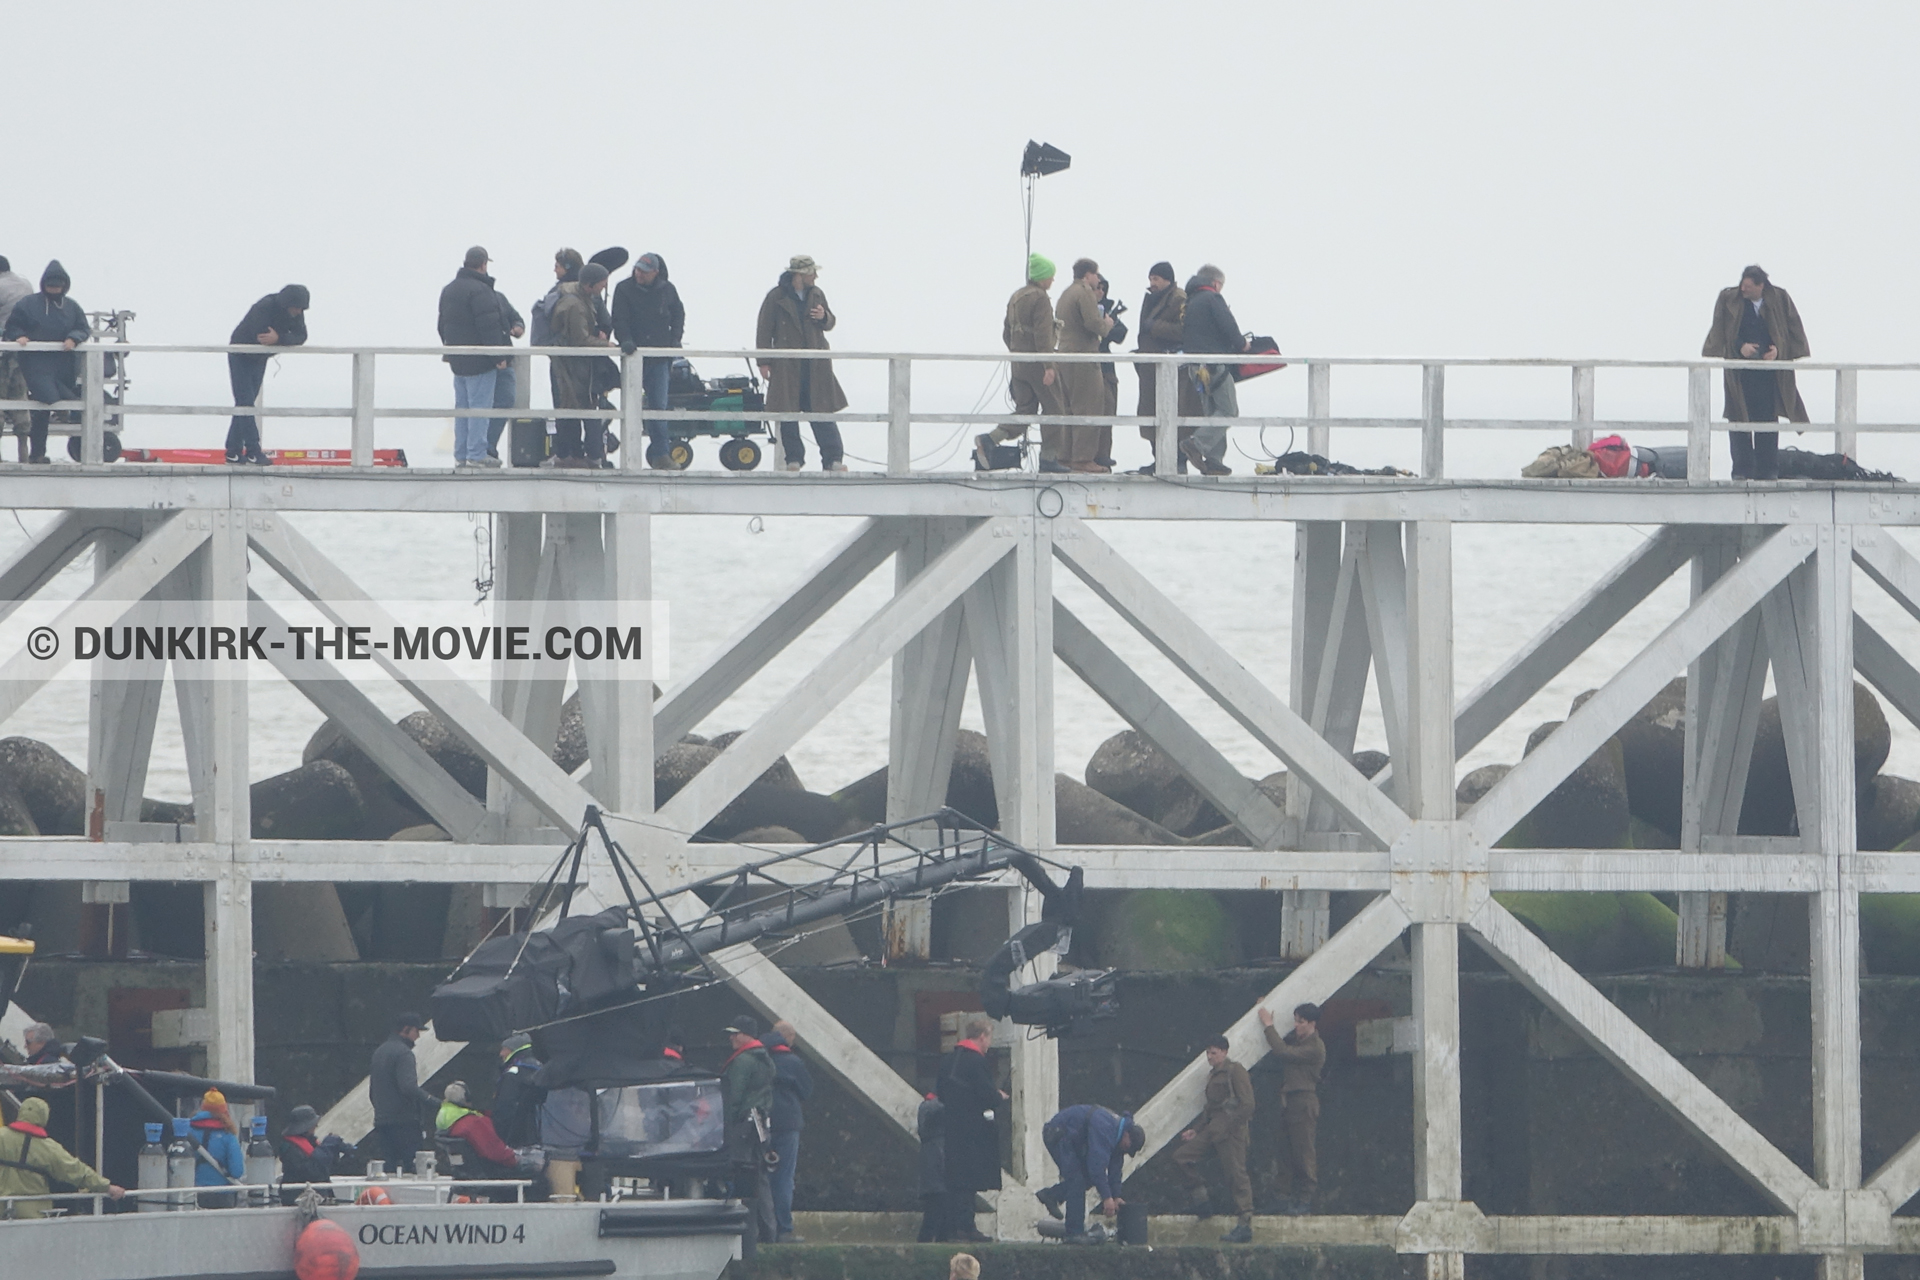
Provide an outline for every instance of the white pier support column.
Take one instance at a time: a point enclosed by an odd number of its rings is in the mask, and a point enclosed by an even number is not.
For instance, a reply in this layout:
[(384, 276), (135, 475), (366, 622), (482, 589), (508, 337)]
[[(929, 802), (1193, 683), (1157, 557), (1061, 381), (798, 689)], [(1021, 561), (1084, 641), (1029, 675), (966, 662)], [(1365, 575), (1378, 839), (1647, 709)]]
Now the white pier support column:
[[(1452, 622), (1451, 525), (1435, 521), (1405, 525), (1407, 649), (1406, 770), (1400, 792), (1417, 824), (1453, 824), (1455, 816)], [(1417, 919), (1412, 926), (1413, 1013), (1420, 1041), (1414, 1057), (1415, 1191), (1417, 1213), (1423, 1204), (1444, 1216), (1460, 1203), (1463, 1194), (1459, 998), (1459, 934), (1456, 920), (1462, 905), (1455, 894), (1452, 901), (1454, 919)], [(1465, 1262), (1460, 1252), (1427, 1253), (1428, 1280), (1461, 1280)]]
[[(1342, 556), (1342, 527), (1337, 521), (1296, 522), (1293, 580), (1289, 704), (1303, 719), (1315, 724), (1315, 702), (1321, 683), (1323, 664), (1335, 661), (1327, 646), (1333, 631), (1333, 611), (1339, 596)], [(1280, 957), (1302, 961), (1326, 942), (1330, 921), (1330, 893), (1324, 890), (1282, 890), (1280, 908)], [(1288, 779), (1288, 813), (1304, 827), (1312, 793)], [(1310, 365), (1310, 388), (1316, 377), (1322, 385), (1316, 403), (1324, 410), (1326, 365)], [(1310, 442), (1310, 451), (1325, 454)], [(1324, 436), (1327, 428), (1312, 428)]]
[[(197, 839), (214, 844), (220, 852), (218, 875), (204, 884), (205, 976), (207, 1007), (212, 1011), (213, 1037), (208, 1047), (207, 1068), (210, 1077), (251, 1083), (254, 1073), (252, 890), (249, 851), (251, 821), (248, 770), (248, 688), (235, 670), (216, 671), (211, 663), (188, 661), (175, 664), (182, 728), (194, 798)], [(210, 623), (240, 629), (247, 623), (247, 512), (219, 508), (200, 516), (212, 523), (207, 543), (188, 561), (186, 579)]]
[[(1809, 896), (1815, 1175), (1832, 1203), (1858, 1191), (1862, 1177), (1861, 1044), (1859, 1001), (1859, 902), (1856, 863), (1852, 614), (1852, 526), (1819, 526), (1812, 565), (1811, 626), (1798, 629), (1814, 638), (1812, 661), (1808, 665), (1814, 715), (1813, 767), (1818, 785), (1817, 813), (1810, 825), (1802, 809), (1802, 832), (1808, 850), (1821, 858), (1820, 892)], [(1820, 1280), (1860, 1280), (1865, 1265), (1858, 1249), (1821, 1255)], [(1849, 1243), (1858, 1243), (1865, 1227), (1863, 1206), (1848, 1204), (1842, 1215)]]
[[(1023, 517), (1013, 524), (1019, 546), (984, 575), (966, 595), (966, 628), (977, 666), (1002, 834), (1021, 846), (1045, 853), (1055, 847), (1052, 605), (1053, 521), (1039, 517)], [(1000, 1239), (1030, 1239), (1038, 1206), (1031, 1193), (1052, 1181), (1051, 1165), (1041, 1136), (1045, 1122), (1059, 1108), (1057, 1041), (1020, 1034), (1011, 1043), (1012, 1178), (999, 1197), (996, 1231)], [(1039, 918), (1040, 897), (1023, 887), (1009, 892), (1009, 932)], [(1051, 975), (1055, 959), (1048, 954), (1015, 982)]]
[[(165, 661), (148, 657), (115, 664), (96, 657), (91, 676), (85, 829), (89, 839), (104, 840), (106, 824), (139, 821), (163, 687)], [(128, 520), (119, 531), (102, 533), (95, 543), (95, 578), (98, 582), (135, 543), (135, 538), (158, 527), (163, 518), (159, 512)]]
[[(561, 541), (546, 538), (547, 517), (536, 513), (500, 513), (495, 520), (495, 601), (500, 605), (547, 600), (553, 593)], [(491, 704), (511, 725), (535, 742), (551, 743), (559, 722), (565, 670), (555, 679), (550, 674), (506, 676), (504, 664), (496, 662), (491, 687)], [(524, 838), (531, 830), (548, 824), (534, 805), (491, 769), (488, 778), (488, 810), (497, 816), (505, 839)], [(554, 523), (560, 525), (565, 517), (555, 516)], [(546, 737), (542, 739), (539, 726), (545, 726)]]

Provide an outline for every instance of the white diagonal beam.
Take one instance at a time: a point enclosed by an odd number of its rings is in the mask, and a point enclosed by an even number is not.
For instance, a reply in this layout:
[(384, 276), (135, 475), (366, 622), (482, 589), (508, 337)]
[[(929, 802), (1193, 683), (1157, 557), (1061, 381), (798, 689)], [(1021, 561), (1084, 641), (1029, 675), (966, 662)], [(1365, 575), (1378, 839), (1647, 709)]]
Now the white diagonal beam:
[(696, 833), (869, 676), (964, 593), (977, 578), (1014, 547), (1005, 518), (984, 521), (929, 562), (909, 586), (895, 595), (713, 762), (704, 768), (659, 810), (659, 823), (672, 830)]
[[(1231, 1059), (1249, 1067), (1269, 1053), (1257, 1010), (1269, 1006), (1284, 1011), (1303, 1003), (1322, 1002), (1331, 997), (1407, 928), (1409, 916), (1390, 894), (1375, 898), (1226, 1031)], [(1137, 1158), (1142, 1163), (1166, 1145), (1203, 1108), (1205, 1085), (1210, 1069), (1203, 1055), (1191, 1061), (1134, 1114), (1146, 1135), (1147, 1145)]]
[(1628, 1075), (1647, 1095), (1693, 1131), (1773, 1203), (1791, 1212), (1816, 1185), (1810, 1177), (1498, 902), (1489, 898), (1466, 927), (1478, 943), (1524, 987), (1557, 1014), (1599, 1054)]
[(1055, 551), (1068, 567), (1291, 769), (1298, 771), (1346, 820), (1388, 847), (1409, 831), (1412, 820), (1269, 688), (1256, 679), (1186, 614), (1077, 519), (1055, 521), (1071, 527), (1056, 535)]
[(1673, 575), (1692, 556), (1697, 542), (1683, 526), (1662, 526), (1461, 701), (1455, 715), (1455, 750), (1461, 757), (1473, 749)]
[(869, 518), (816, 564), (789, 593), (767, 607), (716, 651), (704, 666), (664, 697), (655, 709), (655, 754), (668, 750), (865, 579), (904, 542), (906, 533), (899, 521)]
[(1920, 560), (1892, 536), (1891, 530), (1863, 527), (1853, 544), (1853, 559), (1880, 586), (1916, 619), (1920, 619)]
[(1260, 848), (1277, 848), (1293, 827), (1284, 810), (1251, 782), (1060, 601), (1054, 601), (1054, 646), (1057, 656), (1131, 725), (1169, 756), (1201, 794)]
[[(125, 528), (106, 512), (74, 510), (62, 513), (19, 551), (0, 573), (0, 621), (4, 619), (54, 577), (92, 542), (104, 524), (116, 528)], [(137, 536), (137, 526), (131, 532)]]
[(1539, 747), (1520, 762), (1464, 816), (1474, 839), (1482, 845), (1493, 845), (1595, 751), (1674, 676), (1758, 604), (1766, 594), (1811, 553), (1813, 538), (1805, 526), (1787, 526), (1777, 531), (1709, 589), (1573, 714)]
[(1920, 672), (1888, 641), (1864, 619), (1856, 613), (1853, 621), (1855, 666), (1859, 673), (1885, 700), (1914, 724), (1920, 727)]
[[(487, 823), (486, 809), (430, 755), (371, 701), (359, 686), (340, 673), (331, 662), (313, 657), (297, 658), (283, 648), (269, 649), (268, 658), (285, 679), (339, 726), (365, 755), (424, 808), (428, 816), (457, 842), (479, 841)], [(250, 592), (250, 623), (283, 632), (287, 623), (269, 603)]]
[[(396, 660), (387, 650), (375, 650), (374, 660), (563, 831), (576, 829), (593, 797), (488, 703), (487, 699), (441, 662), (431, 659)], [(261, 522), (251, 532), (251, 544), (275, 570), (333, 621), (343, 625), (372, 627), (375, 634), (390, 633), (398, 623), (352, 580), (281, 518)]]
[[(208, 536), (204, 513), (179, 513), (128, 549), (119, 560), (49, 624), (57, 636), (70, 637), (77, 626), (102, 628), (112, 625), (186, 559)], [(63, 642), (57, 654), (42, 662), (24, 649), (0, 668), (0, 723), (4, 723), (72, 660), (72, 645)]]

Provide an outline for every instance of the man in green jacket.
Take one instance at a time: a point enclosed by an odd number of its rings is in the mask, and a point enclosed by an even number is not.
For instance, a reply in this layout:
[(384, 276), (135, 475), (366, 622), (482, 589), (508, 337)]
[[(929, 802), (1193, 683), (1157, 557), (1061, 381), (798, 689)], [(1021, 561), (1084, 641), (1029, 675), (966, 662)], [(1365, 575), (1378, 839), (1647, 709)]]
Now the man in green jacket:
[(1248, 1136), (1255, 1103), (1251, 1082), (1244, 1067), (1229, 1058), (1229, 1043), (1223, 1035), (1209, 1041), (1204, 1052), (1210, 1071), (1205, 1088), (1205, 1104), (1199, 1123), (1181, 1133), (1179, 1145), (1172, 1155), (1176, 1170), (1187, 1187), (1193, 1213), (1210, 1212), (1205, 1178), (1197, 1166), (1210, 1153), (1217, 1157), (1232, 1194), (1239, 1223), (1221, 1239), (1228, 1243), (1251, 1243), (1252, 1195), (1247, 1166)]
[[(54, 1181), (87, 1193), (105, 1192), (117, 1200), (125, 1194), (121, 1186), (113, 1185), (46, 1135), (45, 1126), (50, 1112), (45, 1099), (30, 1098), (21, 1103), (19, 1118), (0, 1132), (0, 1196), (23, 1196), (49, 1192)], [(43, 1200), (8, 1201), (6, 1216), (21, 1219), (44, 1217), (51, 1202)]]
[(1294, 1008), (1292, 1029), (1283, 1037), (1277, 1029), (1273, 1012), (1263, 1006), (1258, 1014), (1270, 1052), (1281, 1063), (1283, 1114), (1281, 1127), (1284, 1143), (1279, 1192), (1289, 1214), (1308, 1214), (1318, 1191), (1316, 1134), (1319, 1111), (1317, 1088), (1326, 1060), (1326, 1046), (1316, 1031), (1321, 1009), (1310, 1002)]
[(749, 1204), (760, 1242), (773, 1243), (777, 1237), (770, 1186), (766, 1176), (764, 1129), (771, 1116), (776, 1069), (770, 1054), (759, 1038), (760, 1026), (752, 1016), (741, 1016), (725, 1029), (733, 1051), (721, 1068), (727, 1143), (734, 1174), (735, 1197)]

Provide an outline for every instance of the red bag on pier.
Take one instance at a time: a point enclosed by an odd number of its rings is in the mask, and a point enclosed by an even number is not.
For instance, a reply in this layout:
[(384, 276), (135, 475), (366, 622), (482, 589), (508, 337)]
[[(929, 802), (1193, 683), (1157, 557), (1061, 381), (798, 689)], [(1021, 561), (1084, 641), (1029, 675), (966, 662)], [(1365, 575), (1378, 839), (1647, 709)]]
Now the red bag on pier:
[(1633, 465), (1632, 451), (1622, 437), (1616, 434), (1595, 440), (1588, 446), (1588, 451), (1594, 458), (1602, 477), (1615, 478), (1629, 475)]
[[(1262, 363), (1247, 362), (1236, 365), (1234, 375), (1236, 381), (1242, 381), (1288, 367), (1284, 362)], [(1279, 354), (1279, 349), (1276, 340), (1270, 336), (1248, 335), (1248, 354)]]

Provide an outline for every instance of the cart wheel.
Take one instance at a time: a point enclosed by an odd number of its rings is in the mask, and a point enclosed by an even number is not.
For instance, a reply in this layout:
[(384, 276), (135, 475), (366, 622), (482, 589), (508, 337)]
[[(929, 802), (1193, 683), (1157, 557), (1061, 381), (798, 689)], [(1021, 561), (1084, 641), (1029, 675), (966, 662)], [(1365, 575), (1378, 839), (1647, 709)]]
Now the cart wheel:
[(753, 470), (761, 459), (761, 452), (756, 444), (746, 439), (734, 438), (722, 445), (720, 451), (720, 460), (727, 469), (735, 471)]
[[(117, 461), (123, 452), (121, 442), (116, 432), (108, 430), (103, 432), (103, 461), (109, 463)], [(80, 435), (74, 435), (67, 438), (66, 450), (73, 461), (80, 462), (82, 454), (82, 441)]]
[(690, 442), (683, 440), (674, 440), (665, 448), (665, 455), (668, 467), (674, 470), (684, 470), (691, 464), (694, 455)]

